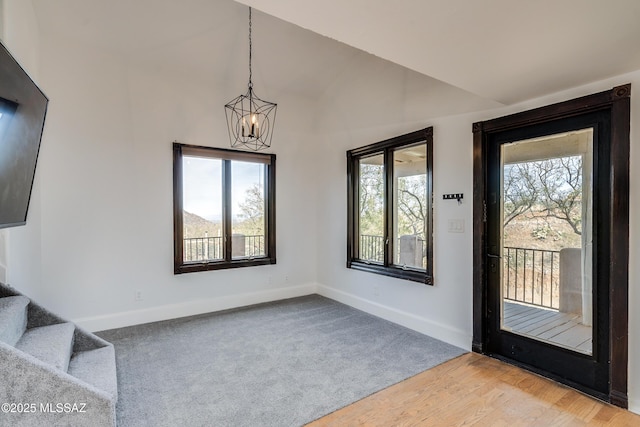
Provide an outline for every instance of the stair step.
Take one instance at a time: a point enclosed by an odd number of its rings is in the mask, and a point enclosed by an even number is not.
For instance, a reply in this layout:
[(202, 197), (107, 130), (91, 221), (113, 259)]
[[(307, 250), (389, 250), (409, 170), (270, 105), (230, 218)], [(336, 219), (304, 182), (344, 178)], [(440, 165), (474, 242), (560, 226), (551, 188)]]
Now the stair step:
[(117, 400), (117, 380), (114, 346), (107, 346), (101, 348), (80, 352), (73, 355), (70, 361), (68, 371), (69, 374), (106, 392), (111, 395), (114, 401)]
[(0, 340), (13, 347), (20, 339), (26, 329), (27, 321), (27, 307), (30, 301), (29, 299), (23, 296), (12, 296), (0, 298)]
[(27, 330), (18, 342), (15, 347), (20, 350), (31, 355), (40, 360), (66, 372), (67, 370), (72, 350), (75, 325), (71, 323), (62, 323), (53, 325), (39, 327)]

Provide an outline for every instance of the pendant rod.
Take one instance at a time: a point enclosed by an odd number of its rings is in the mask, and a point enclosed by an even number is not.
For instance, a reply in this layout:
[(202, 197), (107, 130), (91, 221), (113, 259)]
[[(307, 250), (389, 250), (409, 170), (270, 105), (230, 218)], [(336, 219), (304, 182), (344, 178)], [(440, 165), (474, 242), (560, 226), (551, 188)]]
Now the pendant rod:
[(252, 9), (253, 8), (249, 7), (249, 83), (248, 85), (251, 90), (252, 87)]

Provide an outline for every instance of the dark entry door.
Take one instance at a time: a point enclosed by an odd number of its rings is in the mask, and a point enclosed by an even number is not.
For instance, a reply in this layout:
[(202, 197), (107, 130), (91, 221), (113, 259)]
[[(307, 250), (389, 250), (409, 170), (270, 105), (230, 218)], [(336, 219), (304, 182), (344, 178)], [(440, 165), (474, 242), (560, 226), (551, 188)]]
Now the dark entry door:
[(474, 189), (473, 350), (516, 364), (623, 407), (627, 407), (629, 219), (629, 170), (630, 84), (584, 97), (474, 124)]
[(609, 234), (608, 212), (610, 208), (609, 166), (610, 126), (608, 114), (596, 112), (551, 122), (495, 133), (488, 140), (487, 195), (487, 239), (488, 351), (558, 377), (577, 386), (604, 395), (608, 394), (609, 372), (609, 288), (608, 284)]

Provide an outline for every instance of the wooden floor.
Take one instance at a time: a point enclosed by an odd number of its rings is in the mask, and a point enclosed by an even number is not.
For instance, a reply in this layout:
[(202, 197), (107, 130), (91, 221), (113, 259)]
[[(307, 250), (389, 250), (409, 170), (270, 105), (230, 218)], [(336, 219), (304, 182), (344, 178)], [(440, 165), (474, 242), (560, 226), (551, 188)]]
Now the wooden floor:
[(528, 305), (504, 301), (504, 327), (518, 334), (526, 335), (584, 353), (591, 354), (592, 350), (592, 328), (585, 326), (581, 323), (581, 316), (536, 307)]
[(494, 359), (473, 353), (469, 353), (424, 372), (379, 392), (311, 423), (309, 427), (332, 426), (378, 426), (382, 427), (399, 426), (509, 426), (640, 426), (640, 416), (589, 397), (562, 385)]

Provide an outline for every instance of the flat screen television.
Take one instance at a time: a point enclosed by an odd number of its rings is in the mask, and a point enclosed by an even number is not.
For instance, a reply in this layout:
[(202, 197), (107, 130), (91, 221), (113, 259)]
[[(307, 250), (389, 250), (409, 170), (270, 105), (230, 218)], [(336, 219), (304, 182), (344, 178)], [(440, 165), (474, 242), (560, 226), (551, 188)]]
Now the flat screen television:
[(29, 205), (48, 103), (48, 99), (9, 52), (4, 45), (0, 42), (0, 228), (12, 227), (26, 224)]

